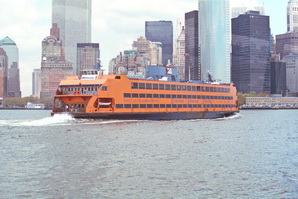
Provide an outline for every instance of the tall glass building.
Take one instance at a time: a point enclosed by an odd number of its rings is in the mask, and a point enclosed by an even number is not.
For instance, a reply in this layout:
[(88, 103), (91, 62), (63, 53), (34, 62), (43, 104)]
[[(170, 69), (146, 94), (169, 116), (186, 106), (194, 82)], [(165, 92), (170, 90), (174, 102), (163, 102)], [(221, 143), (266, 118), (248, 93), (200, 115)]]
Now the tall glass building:
[(1, 48), (5, 51), (8, 58), (8, 87), (7, 91), (8, 93), (8, 97), (21, 97), (20, 84), (19, 64), (19, 53), (18, 48), (16, 44), (13, 40), (8, 37), (6, 37), (1, 40), (0, 41), (0, 48)]
[(57, 23), (60, 30), (60, 38), (56, 38), (62, 41), (62, 44), (65, 51), (65, 56), (66, 60), (73, 63), (74, 75), (77, 71), (77, 43), (91, 43), (91, 0), (52, 0), (52, 23)]
[(230, 16), (230, 11), (229, 0), (199, 0), (198, 13), (199, 11), (199, 45), (200, 53), (201, 75), (201, 80), (206, 80), (208, 76), (208, 72), (211, 73), (214, 80), (218, 80), (222, 83), (226, 83), (230, 82)]
[(161, 42), (162, 44), (162, 62), (164, 66), (168, 63), (168, 59), (172, 64), (173, 50), (173, 25), (172, 21), (146, 21), (145, 24), (145, 38), (152, 42)]
[(201, 80), (201, 72), (199, 62), (199, 58), (198, 37), (198, 12), (199, 11), (195, 10), (184, 14), (186, 15), (185, 16), (185, 75), (184, 79), (187, 80)]
[(287, 8), (287, 31), (290, 32), (298, 32), (298, 4), (297, 0), (289, 0)]

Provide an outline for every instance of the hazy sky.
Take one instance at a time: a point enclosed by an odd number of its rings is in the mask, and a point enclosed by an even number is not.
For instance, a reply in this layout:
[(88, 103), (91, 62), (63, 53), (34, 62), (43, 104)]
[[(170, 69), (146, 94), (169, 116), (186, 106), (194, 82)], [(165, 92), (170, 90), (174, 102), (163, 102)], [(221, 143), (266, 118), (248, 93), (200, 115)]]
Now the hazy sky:
[[(197, 10), (198, 4), (198, 0), (105, 0), (93, 0), (92, 5), (92, 42), (96, 43), (100, 43), (101, 59), (105, 69), (107, 69), (109, 61), (116, 56), (122, 51), (127, 49), (131, 49), (132, 42), (141, 36), (145, 36), (145, 21), (156, 20), (169, 20), (173, 21), (175, 32), (176, 18), (183, 18), (185, 13), (193, 10)], [(0, 39), (9, 36), (17, 45), (19, 49), (19, 63), (22, 95), (23, 97), (32, 95), (32, 73), (33, 69), (40, 68), (41, 56), (41, 41), (50, 34), (52, 5), (52, 0), (0, 0), (0, 11), (1, 15), (0, 20)], [(273, 35), (286, 33), (286, 9), (288, 0), (253, 0), (260, 4), (265, 6), (266, 15), (270, 15), (271, 31)], [(247, 2), (250, 0), (231, 0), (231, 4), (238, 4), (241, 2)]]

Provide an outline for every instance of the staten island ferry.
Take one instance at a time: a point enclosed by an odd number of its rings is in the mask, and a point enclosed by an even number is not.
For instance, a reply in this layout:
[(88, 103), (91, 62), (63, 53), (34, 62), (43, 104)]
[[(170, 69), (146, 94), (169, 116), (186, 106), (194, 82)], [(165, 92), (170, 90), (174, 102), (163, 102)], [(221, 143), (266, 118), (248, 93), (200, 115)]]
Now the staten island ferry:
[(232, 115), (238, 111), (238, 102), (235, 88), (232, 83), (228, 84), (209, 83), (198, 81), (181, 82), (179, 79), (177, 69), (160, 66), (148, 66), (146, 70), (146, 75), (142, 78), (133, 78), (126, 75), (99, 75), (95, 70), (86, 71), (80, 78), (77, 76), (70, 76), (61, 81), (54, 97), (54, 105), (51, 115), (62, 113), (69, 113), (75, 118), (90, 118), (113, 119), (154, 120), (189, 119), (218, 118)]

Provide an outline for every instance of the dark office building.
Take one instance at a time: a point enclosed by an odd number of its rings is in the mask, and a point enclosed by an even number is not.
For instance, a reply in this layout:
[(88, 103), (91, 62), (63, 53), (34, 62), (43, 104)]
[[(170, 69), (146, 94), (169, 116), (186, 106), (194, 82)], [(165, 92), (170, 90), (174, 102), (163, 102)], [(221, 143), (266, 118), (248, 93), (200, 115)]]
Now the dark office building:
[(286, 94), (287, 87), (286, 84), (286, 64), (285, 62), (277, 61), (273, 61), (271, 60), (270, 64), (271, 82), (271, 94), (282, 94), (284, 97)]
[(185, 14), (185, 80), (201, 80), (201, 69), (199, 63), (199, 56), (198, 37), (198, 30), (199, 32), (198, 25), (198, 12), (199, 11), (195, 10)]
[(163, 65), (167, 65), (169, 59), (172, 64), (173, 48), (173, 25), (172, 21), (146, 21), (145, 24), (145, 35), (146, 39), (151, 41), (154, 42), (161, 42), (162, 44), (162, 61)]
[(240, 15), (236, 18), (232, 18), (232, 55), (231, 78), (237, 88), (237, 92), (249, 93), (255, 91), (256, 93), (265, 92), (270, 92), (270, 37), (269, 16), (259, 15), (259, 11), (250, 11), (245, 14)]

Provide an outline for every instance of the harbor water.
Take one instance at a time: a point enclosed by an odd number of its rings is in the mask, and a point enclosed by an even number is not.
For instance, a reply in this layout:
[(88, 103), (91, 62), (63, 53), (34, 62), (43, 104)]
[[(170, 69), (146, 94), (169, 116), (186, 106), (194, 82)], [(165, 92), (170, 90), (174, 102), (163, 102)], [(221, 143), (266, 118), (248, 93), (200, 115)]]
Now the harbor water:
[(40, 198), (143, 198), (213, 198), (298, 198), (298, 110), (242, 110), (239, 114), (226, 118), (207, 120), (143, 121), (135, 121), (75, 119), (68, 115), (56, 115), (51, 118), (49, 110), (0, 110), (0, 199)]

